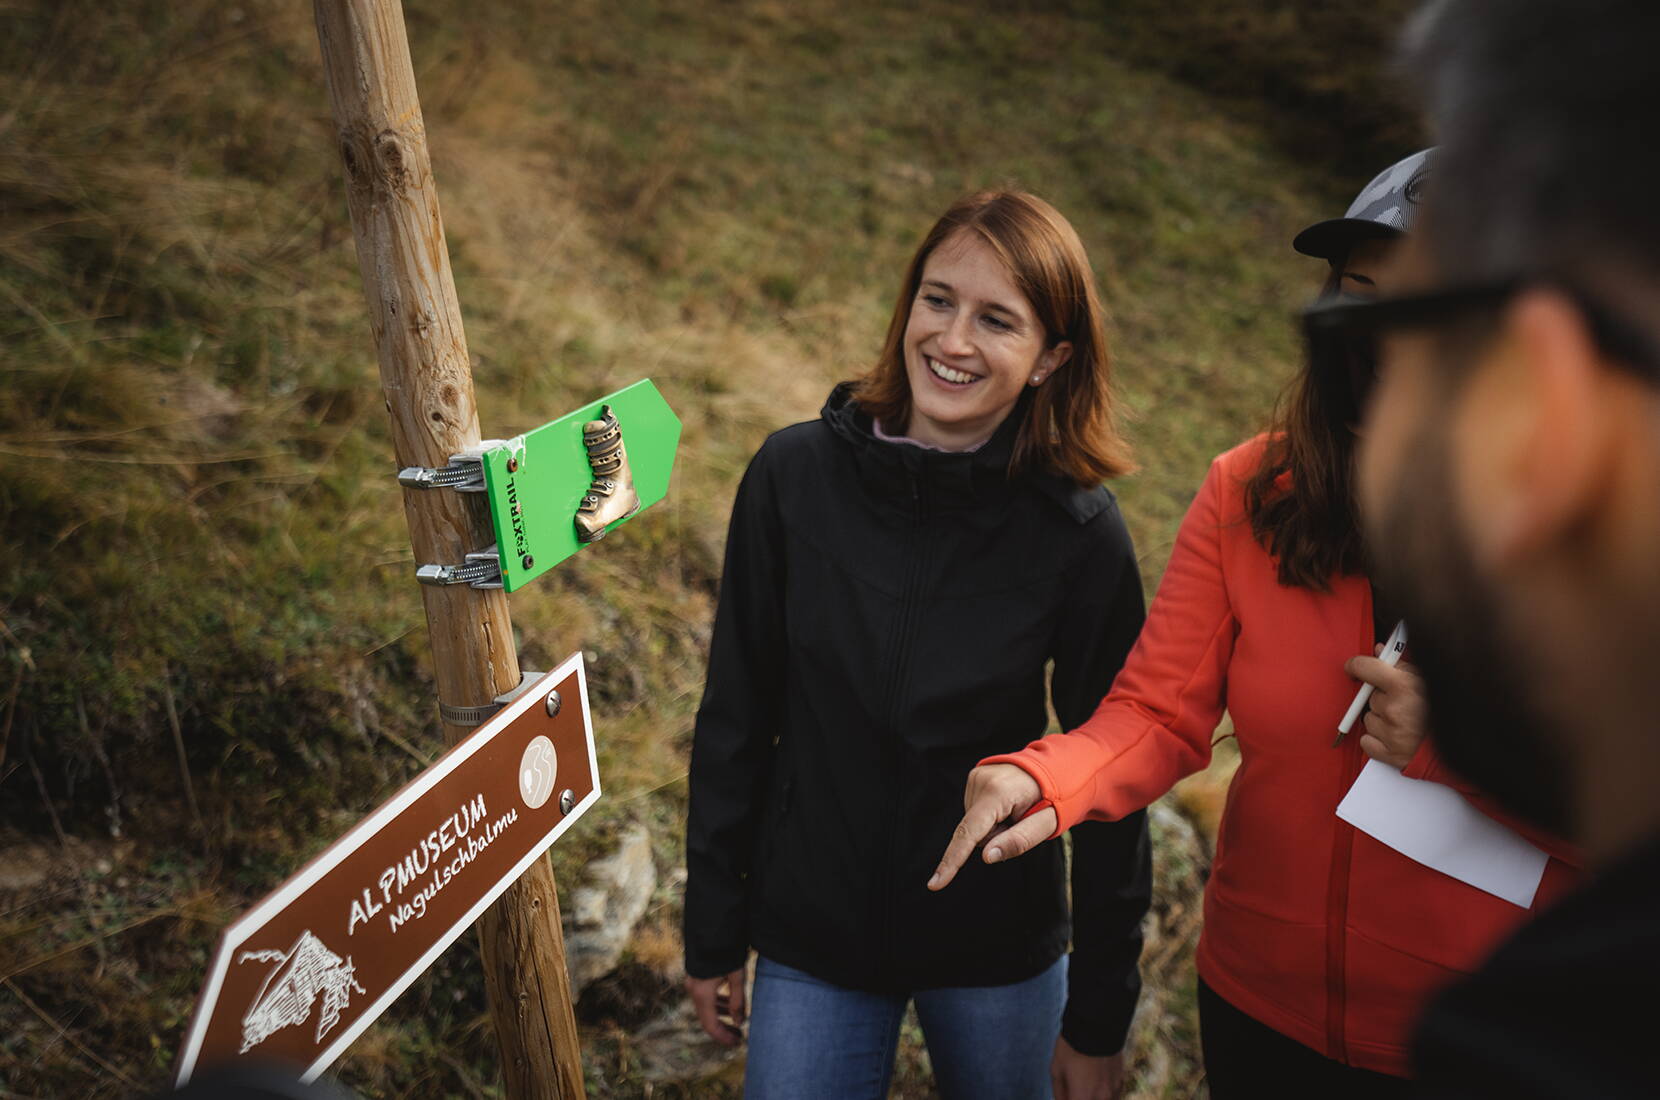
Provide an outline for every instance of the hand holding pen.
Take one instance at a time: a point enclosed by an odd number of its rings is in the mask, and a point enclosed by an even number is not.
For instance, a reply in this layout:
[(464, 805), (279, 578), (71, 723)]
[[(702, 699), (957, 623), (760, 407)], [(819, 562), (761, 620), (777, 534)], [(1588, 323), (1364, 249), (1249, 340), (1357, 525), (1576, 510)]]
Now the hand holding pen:
[(1397, 768), (1404, 768), (1416, 752), (1426, 733), (1426, 707), (1420, 678), (1413, 667), (1401, 661), (1406, 645), (1406, 626), (1400, 622), (1376, 657), (1354, 657), (1345, 662), (1346, 673), (1364, 682), (1339, 727), (1338, 744), (1365, 712), (1364, 729), (1359, 744), (1366, 755)]

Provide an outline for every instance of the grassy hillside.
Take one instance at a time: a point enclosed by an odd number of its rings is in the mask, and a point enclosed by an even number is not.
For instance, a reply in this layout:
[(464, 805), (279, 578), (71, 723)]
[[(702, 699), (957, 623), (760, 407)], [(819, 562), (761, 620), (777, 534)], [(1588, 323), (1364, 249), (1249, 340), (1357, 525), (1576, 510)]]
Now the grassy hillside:
[(1387, 59), (1401, 27), (1420, 0), (1371, 0), (1367, 3), (1331, 3), (1318, 0), (1191, 0), (1177, 5), (1160, 0), (1101, 0), (1095, 6), (1120, 58), (1175, 77), (1208, 93), (1222, 111), (1263, 131), (1295, 161), (1305, 164), (1316, 179), (1334, 183), (1333, 196), (1341, 206), (1367, 179), (1406, 150), (1423, 144), (1421, 131)]
[[(422, 623), (309, 10), (287, 1), (0, 0), (10, 33), (0, 39), (0, 1041), (0, 1094), (119, 1096), (165, 1079), (218, 928), (435, 756), (440, 745)], [(1208, 459), (1258, 426), (1296, 356), (1288, 317), (1319, 276), (1286, 242), (1343, 187), (1195, 89), (1152, 71), (1092, 6), (917, 3), (906, 10), (817, 0), (496, 2), (407, 1), (407, 17), (486, 435), (514, 435), (638, 377), (653, 377), (687, 425), (670, 500), (512, 600), (524, 661), (544, 669), (578, 647), (588, 652), (607, 797), (553, 853), (566, 882), (628, 821), (652, 824), (660, 870), (678, 866), (686, 757), (730, 497), (747, 458), (769, 430), (813, 415), (832, 382), (860, 371), (876, 349), (905, 259), (934, 215), (962, 190), (1010, 182), (1039, 191), (1074, 219), (1115, 316), (1116, 359), (1144, 472), (1118, 486), (1151, 583)], [(472, 948), (464, 939), (339, 1063), (342, 1079), (374, 1096), (496, 1095), (500, 1085)], [(596, 1022), (585, 1045), (596, 1096), (643, 1091), (625, 1032)], [(667, 982), (676, 958), (677, 898), (669, 882), (636, 941), (636, 957)]]

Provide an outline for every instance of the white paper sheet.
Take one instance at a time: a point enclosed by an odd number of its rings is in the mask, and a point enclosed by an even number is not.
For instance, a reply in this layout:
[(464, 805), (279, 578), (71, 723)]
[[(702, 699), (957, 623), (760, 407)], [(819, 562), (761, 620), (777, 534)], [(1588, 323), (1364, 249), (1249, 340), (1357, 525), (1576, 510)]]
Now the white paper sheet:
[(1387, 765), (1371, 759), (1337, 808), (1337, 816), (1411, 859), (1524, 908), (1530, 908), (1548, 860), (1548, 855), (1510, 829), (1486, 816), (1451, 788), (1438, 783), (1409, 779)]

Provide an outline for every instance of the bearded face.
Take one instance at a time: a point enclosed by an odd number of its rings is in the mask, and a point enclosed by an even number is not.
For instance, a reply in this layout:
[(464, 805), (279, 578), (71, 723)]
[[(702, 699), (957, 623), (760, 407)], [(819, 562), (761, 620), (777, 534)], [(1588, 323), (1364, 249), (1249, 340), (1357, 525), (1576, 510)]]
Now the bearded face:
[(1519, 817), (1563, 837), (1571, 835), (1572, 811), (1569, 773), (1556, 731), (1535, 701), (1525, 663), (1492, 582), (1479, 570), (1456, 507), (1446, 429), (1449, 415), (1428, 412), (1413, 443), (1399, 450), (1399, 466), (1367, 526), (1378, 580), (1399, 602), (1411, 631), (1411, 658), (1424, 677), (1433, 742), (1448, 766)]

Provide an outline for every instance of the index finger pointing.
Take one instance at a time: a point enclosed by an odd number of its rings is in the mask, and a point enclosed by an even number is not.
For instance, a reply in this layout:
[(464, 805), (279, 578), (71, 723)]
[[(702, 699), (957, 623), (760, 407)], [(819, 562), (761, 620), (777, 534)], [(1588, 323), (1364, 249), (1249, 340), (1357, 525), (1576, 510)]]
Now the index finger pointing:
[(994, 797), (982, 796), (971, 805), (958, 825), (936, 871), (927, 884), (930, 890), (937, 891), (948, 885), (979, 844), (989, 835), (999, 822)]

